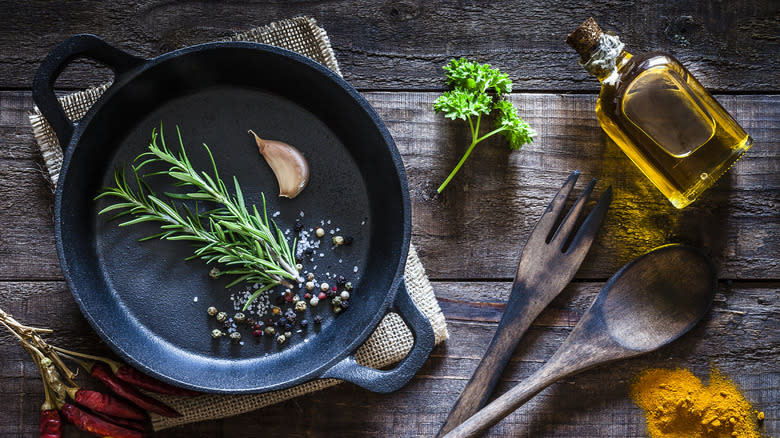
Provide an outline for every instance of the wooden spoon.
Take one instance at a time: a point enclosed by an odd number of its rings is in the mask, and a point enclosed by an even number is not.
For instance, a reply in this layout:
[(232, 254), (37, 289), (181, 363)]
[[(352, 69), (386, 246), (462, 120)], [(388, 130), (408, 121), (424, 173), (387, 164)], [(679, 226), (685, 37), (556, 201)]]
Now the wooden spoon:
[(594, 302), (568, 337), (544, 367), (486, 406), (445, 436), (445, 438), (463, 438), (476, 436), (521, 406), (539, 392), (555, 381), (603, 363), (635, 356), (660, 348), (687, 332), (702, 318), (712, 302), (717, 283), (716, 271), (711, 259), (698, 249), (676, 244), (658, 248), (632, 261), (619, 270), (605, 285)]

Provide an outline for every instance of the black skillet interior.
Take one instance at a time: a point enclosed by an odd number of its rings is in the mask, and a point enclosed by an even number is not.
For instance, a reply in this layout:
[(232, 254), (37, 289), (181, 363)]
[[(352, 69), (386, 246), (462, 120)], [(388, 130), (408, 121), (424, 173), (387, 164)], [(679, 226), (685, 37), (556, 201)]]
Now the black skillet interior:
[[(147, 372), (177, 384), (213, 392), (256, 392), (285, 387), (320, 376), (327, 368), (358, 348), (388, 309), (399, 286), (409, 240), (410, 214), (403, 166), (390, 136), (368, 104), (330, 71), (290, 52), (265, 46), (227, 42), (184, 49), (147, 62), (118, 79), (76, 128), (58, 185), (56, 225), (64, 273), (79, 304), (97, 331), (120, 355)], [(285, 231), (300, 221), (306, 230), (319, 226), (354, 238), (352, 246), (333, 248), (327, 233), (319, 250), (303, 261), (304, 267), (326, 282), (329, 276), (342, 274), (355, 284), (350, 309), (335, 318), (327, 303), (306, 311), (308, 320), (318, 314), (325, 318), (321, 326), (311, 325), (280, 346), (267, 336), (257, 341), (244, 330), (243, 345), (212, 339), (209, 331), (219, 325), (205, 313), (209, 305), (234, 313), (225, 281), (209, 279), (208, 268), (201, 260), (184, 261), (193, 251), (185, 242), (155, 241), (137, 242), (141, 237), (158, 232), (158, 226), (149, 223), (120, 228), (96, 212), (108, 202), (92, 200), (102, 186), (113, 184), (113, 170), (128, 164), (147, 147), (153, 131), (162, 125), (168, 147), (179, 149), (175, 127), (179, 127), (188, 154), (196, 169), (210, 168), (202, 142), (211, 147), (219, 172), (226, 182), (237, 176), (248, 203), (261, 204), (260, 193), (265, 193), (269, 213)], [(312, 169), (308, 187), (295, 199), (279, 198), (277, 182), (246, 130), (291, 144), (302, 150)], [(162, 175), (147, 180), (158, 193), (172, 189)]]

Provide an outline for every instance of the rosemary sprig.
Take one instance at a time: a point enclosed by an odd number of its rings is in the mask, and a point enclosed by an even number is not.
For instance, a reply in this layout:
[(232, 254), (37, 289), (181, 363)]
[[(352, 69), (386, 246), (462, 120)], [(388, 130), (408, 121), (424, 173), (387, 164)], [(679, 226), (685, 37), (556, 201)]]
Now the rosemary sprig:
[[(237, 275), (226, 287), (245, 281), (263, 283), (263, 291), (280, 284), (290, 285), (287, 280), (302, 281), (295, 267), (294, 253), (281, 230), (267, 215), (265, 198), (262, 194), (262, 215), (254, 204), (247, 208), (238, 180), (233, 178), (235, 194), (230, 194), (225, 183), (219, 176), (213, 156), (207, 145), (203, 144), (211, 162), (212, 174), (195, 170), (186, 154), (180, 132), (176, 127), (181, 151), (177, 154), (172, 153), (166, 145), (161, 129), (158, 143), (157, 131), (153, 131), (148, 151), (138, 156), (132, 168), (136, 189), (129, 184), (123, 167), (114, 174), (115, 187), (106, 187), (95, 199), (114, 197), (120, 201), (102, 209), (99, 214), (119, 211), (112, 219), (130, 214), (134, 217), (118, 225), (127, 226), (144, 222), (161, 222), (161, 232), (141, 239), (148, 240), (153, 238), (192, 241), (196, 246), (194, 253), (188, 260), (199, 257), (208, 264), (219, 263), (228, 267), (215, 275)], [(165, 175), (174, 179), (176, 186), (190, 188), (187, 193), (164, 193), (169, 202), (154, 193), (144, 178), (154, 175)], [(176, 204), (174, 200), (215, 203), (217, 208), (200, 213), (197, 204), (192, 208), (183, 202)], [(152, 164), (164, 164), (168, 169), (140, 175), (140, 169)], [(255, 293), (247, 304), (257, 297)]]

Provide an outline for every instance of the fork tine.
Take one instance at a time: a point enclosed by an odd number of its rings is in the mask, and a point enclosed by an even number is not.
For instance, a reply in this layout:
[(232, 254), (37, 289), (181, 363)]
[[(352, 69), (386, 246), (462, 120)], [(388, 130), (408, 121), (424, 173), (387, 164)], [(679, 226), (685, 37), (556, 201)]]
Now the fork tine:
[(575, 170), (570, 175), (559, 190), (544, 212), (542, 216), (538, 221), (530, 237), (528, 241), (541, 239), (544, 244), (562, 212), (567, 199), (571, 193), (580, 174), (580, 170)]
[(562, 247), (575, 227), (576, 223), (595, 186), (597, 180), (594, 177), (583, 191), (578, 198), (561, 223), (553, 236), (550, 240), (550, 244), (557, 244)]
[(588, 215), (569, 246), (566, 253), (570, 254), (576, 251), (583, 251), (587, 252), (591, 243), (595, 237), (605, 216), (612, 199), (612, 188), (610, 185), (600, 198), (596, 205)]

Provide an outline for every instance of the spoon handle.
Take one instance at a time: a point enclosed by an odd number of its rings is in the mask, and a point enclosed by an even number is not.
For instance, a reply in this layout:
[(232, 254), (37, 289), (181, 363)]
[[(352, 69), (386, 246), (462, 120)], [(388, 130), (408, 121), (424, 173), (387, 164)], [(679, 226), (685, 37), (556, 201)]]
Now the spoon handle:
[(525, 403), (542, 390), (561, 377), (558, 367), (551, 362), (477, 412), (442, 438), (458, 438), (477, 437), (488, 428), (495, 424)]

